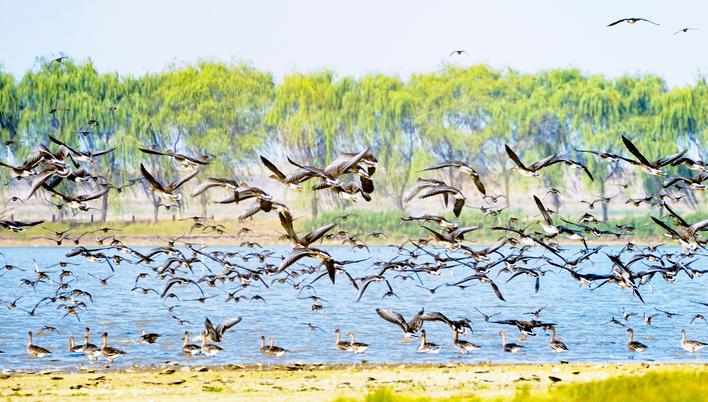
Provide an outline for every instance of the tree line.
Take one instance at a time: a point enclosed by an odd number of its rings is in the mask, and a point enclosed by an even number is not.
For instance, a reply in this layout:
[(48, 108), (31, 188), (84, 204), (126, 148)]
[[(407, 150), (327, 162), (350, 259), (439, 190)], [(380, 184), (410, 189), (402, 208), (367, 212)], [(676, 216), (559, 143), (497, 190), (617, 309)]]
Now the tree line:
[[(582, 182), (588, 194), (605, 197), (610, 191), (607, 184), (634, 174), (592, 155), (579, 153), (578, 148), (623, 153), (620, 135), (632, 136), (650, 159), (685, 149), (695, 158), (702, 158), (708, 136), (708, 85), (702, 77), (692, 86), (670, 88), (660, 77), (649, 75), (608, 78), (569, 68), (530, 73), (479, 65), (468, 67), (446, 66), (434, 72), (411, 75), (406, 81), (396, 76), (375, 73), (359, 77), (337, 76), (332, 70), (290, 74), (277, 81), (273, 75), (242, 63), (202, 62), (138, 76), (98, 72), (91, 61), (83, 63), (39, 59), (35, 68), (18, 78), (0, 70), (0, 162), (20, 163), (37, 143), (47, 144), (48, 134), (82, 150), (116, 149), (98, 160), (94, 173), (117, 185), (139, 175), (139, 163), (150, 159), (137, 148), (175, 149), (187, 153), (214, 155), (215, 159), (199, 176), (237, 177), (247, 182), (261, 152), (288, 155), (306, 165), (323, 166), (340, 152), (360, 150), (367, 146), (378, 159), (377, 196), (382, 203), (402, 210), (404, 193), (426, 165), (443, 160), (461, 160), (475, 167), (492, 187), (505, 194), (527, 183), (513, 174), (503, 146), (508, 143), (524, 160), (535, 161), (553, 153), (567, 155), (588, 165), (595, 181), (576, 175), (571, 179)], [(541, 180), (544, 187), (562, 189), (571, 181), (568, 170), (550, 167)], [(110, 192), (101, 199), (101, 220), (105, 220), (110, 209), (119, 207), (124, 193)], [(636, 175), (632, 181), (647, 193), (656, 193), (662, 181), (647, 175)], [(158, 176), (172, 179), (176, 173), (171, 166), (154, 160), (150, 167)], [(306, 193), (314, 216), (321, 210), (324, 196)], [(143, 186), (144, 194), (153, 201), (154, 218), (158, 219), (159, 201)], [(445, 179), (455, 185), (464, 185), (464, 180), (451, 172)], [(208, 201), (203, 195), (195, 200), (206, 216)], [(12, 175), (3, 170), (2, 183), (8, 183)], [(695, 206), (699, 200), (691, 193), (688, 200)]]

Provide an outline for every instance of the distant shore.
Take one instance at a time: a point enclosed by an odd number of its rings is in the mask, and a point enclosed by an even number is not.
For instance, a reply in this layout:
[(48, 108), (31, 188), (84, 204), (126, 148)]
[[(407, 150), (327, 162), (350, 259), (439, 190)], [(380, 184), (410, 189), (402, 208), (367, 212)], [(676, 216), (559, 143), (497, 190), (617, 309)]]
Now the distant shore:
[(397, 395), (437, 398), (473, 397), (511, 399), (520, 391), (543, 396), (553, 387), (608, 379), (622, 376), (637, 377), (652, 373), (688, 372), (704, 375), (708, 372), (708, 364), (613, 363), (494, 364), (489, 363), (436, 365), (424, 364), (373, 365), (364, 363), (351, 365), (298, 364), (249, 366), (170, 366), (105, 369), (98, 366), (84, 367), (75, 372), (53, 371), (48, 370), (34, 373), (5, 373), (0, 376), (0, 391), (5, 398), (39, 401), (72, 400), (101, 400), (124, 401), (132, 400), (169, 401), (222, 400), (266, 400), (295, 402), (316, 401), (330, 401), (339, 398), (362, 400), (369, 392), (384, 389)]

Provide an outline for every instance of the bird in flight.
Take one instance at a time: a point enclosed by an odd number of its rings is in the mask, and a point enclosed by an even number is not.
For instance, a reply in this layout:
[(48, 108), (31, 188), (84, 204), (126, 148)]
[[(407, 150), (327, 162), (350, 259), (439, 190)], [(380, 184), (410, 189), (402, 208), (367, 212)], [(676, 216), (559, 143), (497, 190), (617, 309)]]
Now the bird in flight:
[(658, 26), (659, 24), (644, 18), (632, 17), (630, 18), (624, 18), (611, 23), (606, 26), (611, 27), (616, 25), (625, 22), (629, 24), (634, 24), (640, 21), (644, 21)]
[(678, 31), (674, 32), (674, 35), (681, 33), (685, 33), (689, 31), (694, 31), (699, 29), (697, 28), (684, 27), (684, 28), (679, 29)]
[(467, 55), (467, 52), (464, 50), (453, 50), (450, 54), (449, 56), (457, 55), (459, 56), (464, 54)]

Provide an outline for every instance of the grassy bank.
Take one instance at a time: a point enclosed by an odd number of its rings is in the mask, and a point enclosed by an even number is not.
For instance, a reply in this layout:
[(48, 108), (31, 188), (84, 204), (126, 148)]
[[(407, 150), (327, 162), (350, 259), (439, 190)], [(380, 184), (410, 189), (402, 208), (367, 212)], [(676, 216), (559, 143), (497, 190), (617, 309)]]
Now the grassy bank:
[(141, 400), (168, 401), (219, 400), (326, 401), (483, 401), (492, 400), (515, 401), (582, 401), (591, 400), (614, 401), (694, 401), (708, 394), (708, 368), (702, 364), (673, 365), (633, 363), (629, 364), (543, 364), (495, 365), (489, 364), (467, 365), (372, 365), (364, 364), (341, 366), (318, 365), (195, 367), (172, 366), (118, 370), (87, 368), (72, 373), (52, 371), (0, 375), (0, 396), (9, 400), (53, 401), (58, 400), (105, 400), (118, 401)]
[(521, 386), (516, 389), (513, 396), (485, 398), (481, 396), (460, 394), (456, 396), (439, 398), (400, 395), (389, 388), (382, 388), (370, 393), (363, 398), (340, 397), (334, 402), (454, 402), (458, 401), (473, 402), (495, 401), (534, 402), (581, 402), (592, 401), (633, 402), (637, 401), (648, 402), (692, 402), (705, 400), (708, 394), (708, 371), (704, 368), (703, 370), (695, 371), (680, 369), (673, 371), (660, 371), (634, 376), (623, 375), (604, 380), (564, 385), (554, 385), (539, 389), (533, 389), (529, 386)]
[[(316, 218), (296, 220), (296, 230), (310, 230), (337, 220), (338, 228), (365, 239), (367, 234), (376, 231), (383, 231), (385, 238), (370, 238), (366, 241), (375, 244), (390, 244), (409, 238), (418, 238), (426, 235), (426, 231), (420, 227), (420, 222), (403, 222), (400, 217), (407, 216), (401, 211), (354, 211), (346, 220), (336, 219), (346, 213), (339, 211), (331, 211), (322, 213)], [(106, 224), (69, 223), (63, 224), (45, 223), (40, 226), (59, 231), (70, 229), (69, 240), (64, 241), (63, 245), (74, 245), (72, 240), (83, 233), (93, 231), (106, 226), (119, 230), (112, 233), (127, 243), (156, 245), (165, 243), (159, 239), (187, 235), (190, 231), (193, 221), (167, 220), (158, 223), (142, 222), (110, 222)], [(241, 223), (234, 220), (226, 221), (209, 221), (209, 224), (219, 224), (225, 227), (226, 233), (235, 234), (242, 228), (246, 227), (253, 230), (241, 236), (238, 240), (212, 232), (203, 232), (199, 229), (193, 229), (192, 235), (199, 238), (200, 242), (211, 244), (238, 244), (245, 239), (272, 244), (283, 231), (277, 218), (272, 215), (259, 215), (256, 219)], [(444, 215), (447, 219), (466, 225), (482, 225), (483, 229), (466, 234), (466, 239), (473, 244), (478, 243), (490, 244), (496, 242), (504, 233), (488, 229), (494, 226), (504, 226), (511, 216), (522, 216), (522, 214), (504, 211), (497, 216), (486, 216), (479, 211), (465, 210), (458, 219), (451, 214)], [(632, 225), (636, 229), (628, 236), (635, 242), (666, 242), (662, 229), (651, 220), (649, 215), (615, 218), (608, 222), (594, 225), (601, 230), (619, 231), (615, 225)], [(37, 226), (20, 233), (0, 232), (0, 242), (4, 245), (57, 245), (52, 240), (42, 239), (55, 235)], [(96, 245), (96, 237), (106, 237), (105, 232), (82, 236), (82, 245)], [(598, 240), (591, 234), (587, 234), (588, 241), (595, 243), (609, 243), (617, 240), (615, 236), (605, 235)], [(708, 213), (686, 215), (687, 222), (695, 222), (708, 218)], [(515, 225), (522, 228), (532, 224), (529, 231), (540, 230), (533, 220), (523, 220)], [(569, 220), (577, 220), (577, 217), (565, 217)], [(428, 227), (437, 228), (431, 222)]]

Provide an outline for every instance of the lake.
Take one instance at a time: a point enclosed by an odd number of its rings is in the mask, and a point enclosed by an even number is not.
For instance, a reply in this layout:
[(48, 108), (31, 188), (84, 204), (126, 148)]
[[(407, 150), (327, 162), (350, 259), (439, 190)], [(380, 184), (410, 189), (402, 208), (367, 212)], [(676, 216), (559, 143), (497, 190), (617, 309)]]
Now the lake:
[[(689, 322), (695, 313), (707, 314), (708, 309), (688, 300), (707, 301), (708, 293), (704, 276), (690, 280), (683, 272), (670, 285), (659, 275), (639, 289), (647, 305), (642, 303), (627, 290), (608, 284), (595, 290), (582, 287), (564, 271), (550, 270), (541, 279), (540, 290), (535, 294), (533, 279), (523, 275), (506, 284), (509, 273), (497, 274), (501, 264), (489, 275), (497, 282), (507, 302), (498, 300), (488, 285), (472, 282), (468, 289), (442, 286), (434, 294), (417, 286), (417, 279), (402, 280), (392, 271), (385, 273), (398, 297), (381, 298), (387, 290), (385, 283), (372, 283), (360, 302), (356, 301), (358, 293), (343, 275), (338, 275), (336, 286), (325, 276), (315, 284), (316, 295), (324, 300), (322, 310), (312, 311), (311, 289), (303, 289), (300, 294), (287, 282), (270, 284), (274, 277), (264, 277), (269, 289), (257, 282), (237, 294), (250, 297), (260, 295), (265, 300), (226, 302), (226, 290), (234, 291), (239, 282), (218, 283), (217, 288), (202, 286), (209, 299), (204, 303), (186, 300), (201, 297), (195, 286), (173, 287), (181, 302), (171, 299), (164, 303), (155, 293), (131, 292), (138, 272), (153, 272), (145, 265), (117, 264), (115, 274), (104, 287), (88, 273), (104, 278), (112, 273), (106, 264), (90, 263), (81, 257), (65, 258), (68, 248), (18, 248), (1, 248), (0, 262), (14, 265), (28, 271), (3, 271), (0, 298), (5, 304), (21, 296), (16, 309), (0, 308), (0, 367), (4, 369), (71, 369), (89, 362), (84, 356), (67, 353), (67, 338), (72, 335), (82, 344), (84, 326), (92, 328), (92, 343), (100, 345), (100, 333), (110, 333), (109, 344), (128, 352), (113, 367), (160, 364), (170, 361), (182, 364), (244, 364), (298, 362), (351, 363), (365, 360), (372, 363), (395, 362), (479, 362), (625, 361), (629, 359), (660, 361), (695, 361), (702, 357), (682, 351), (679, 342), (680, 329), (685, 328), (689, 338), (708, 342), (708, 325), (703, 321)], [(429, 340), (443, 346), (438, 355), (425, 355), (416, 352), (417, 340), (401, 344), (402, 330), (378, 317), (376, 307), (397, 310), (409, 320), (418, 310), (439, 311), (454, 319), (465, 317), (472, 319), (474, 332), (461, 338), (481, 345), (480, 349), (461, 357), (452, 346), (451, 329), (439, 322), (425, 322)], [(503, 352), (498, 331), (504, 329), (514, 343), (519, 333), (515, 327), (485, 322), (474, 307), (488, 314), (501, 312), (492, 319), (532, 319), (526, 313), (544, 305), (549, 305), (541, 314), (541, 321), (557, 323), (558, 338), (567, 344), (571, 351), (561, 354), (553, 353), (549, 347), (550, 334), (537, 329), (539, 336), (526, 339), (522, 353), (512, 354)], [(80, 322), (72, 315), (62, 318), (65, 312), (54, 304), (40, 305), (34, 317), (26, 314), (43, 297), (54, 296), (61, 268), (45, 268), (62, 259), (80, 264), (69, 268), (76, 274), (71, 286), (91, 293), (94, 299), (80, 315)], [(205, 316), (215, 323), (240, 315), (243, 321), (229, 331), (220, 345), (225, 350), (214, 357), (185, 357), (181, 352), (182, 333), (188, 329), (194, 339), (203, 329)], [(378, 267), (370, 267), (374, 261), (392, 259), (397, 255), (396, 248), (371, 246), (370, 252), (342, 247), (322, 247), (339, 260), (369, 258), (364, 262), (346, 267), (353, 277), (376, 274)], [(650, 346), (645, 353), (631, 353), (626, 350), (627, 335), (624, 329), (606, 322), (612, 317), (622, 320), (623, 310), (639, 313), (626, 324), (635, 329), (636, 339)], [(370, 343), (369, 351), (359, 355), (335, 350), (334, 328), (341, 328), (343, 334), (355, 330), (357, 341)], [(421, 273), (420, 277), (428, 288), (463, 278), (472, 273), (470, 267), (459, 266), (441, 271), (439, 276)], [(58, 332), (35, 337), (34, 343), (52, 350), (52, 357), (30, 358), (25, 350), (28, 329), (36, 333), (46, 325), (56, 327)], [(268, 358), (259, 353), (259, 337), (276, 336), (276, 344), (289, 350), (283, 358)], [(604, 252), (617, 252), (617, 248), (607, 247), (593, 258), (595, 265), (585, 264), (582, 272), (607, 273), (611, 266)], [(35, 279), (33, 257), (56, 284), (39, 283), (34, 291), (28, 286), (18, 286), (22, 278)], [(642, 313), (656, 314), (654, 307), (681, 314), (670, 319), (663, 314), (654, 317), (651, 328), (642, 321)], [(162, 334), (156, 344), (147, 345), (137, 342), (142, 329)], [(276, 256), (267, 261), (277, 265), (290, 247), (271, 247)], [(140, 281), (140, 286), (162, 290), (164, 282), (151, 278)], [(231, 260), (253, 268), (261, 265), (255, 258), (243, 263), (237, 258)], [(698, 260), (692, 267), (705, 269), (707, 257)], [(203, 267), (196, 263), (193, 278), (200, 277)], [(304, 324), (309, 322), (323, 329), (312, 331)], [(315, 274), (294, 279), (308, 283)], [(172, 315), (191, 322), (180, 326)], [(570, 255), (581, 249), (568, 247), (564, 254)], [(208, 264), (217, 274), (221, 268), (214, 262)], [(646, 268), (640, 263), (633, 266), (635, 270)], [(177, 305), (171, 313), (166, 307)], [(142, 253), (150, 248), (138, 248)]]

